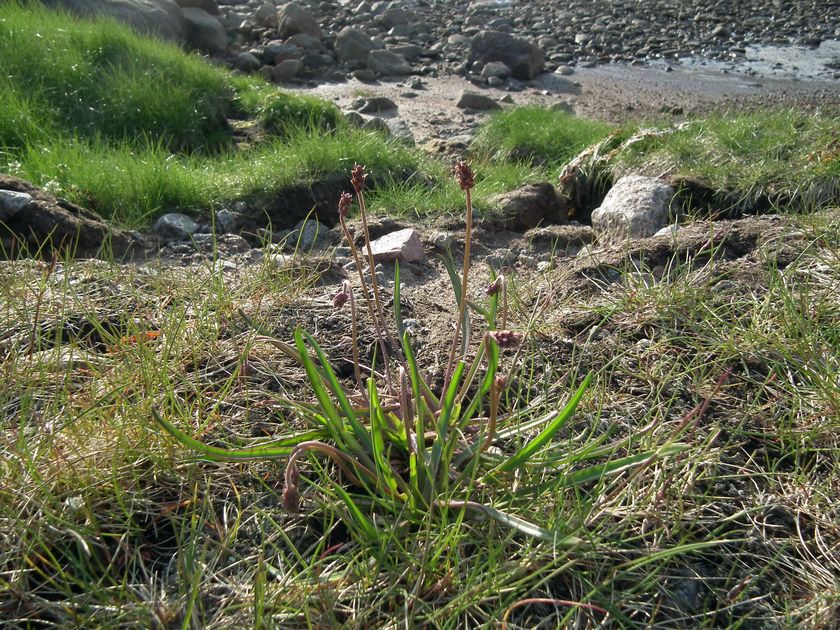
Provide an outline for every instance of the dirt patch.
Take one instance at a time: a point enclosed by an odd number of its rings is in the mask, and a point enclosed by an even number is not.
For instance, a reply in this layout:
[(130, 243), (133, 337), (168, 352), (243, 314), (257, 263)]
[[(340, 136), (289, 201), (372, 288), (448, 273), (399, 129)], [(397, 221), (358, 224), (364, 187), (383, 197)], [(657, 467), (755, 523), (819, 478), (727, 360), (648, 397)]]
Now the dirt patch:
[(661, 118), (680, 120), (718, 110), (764, 106), (795, 106), (808, 109), (840, 106), (840, 85), (832, 81), (784, 80), (678, 66), (670, 69), (611, 64), (594, 68), (578, 68), (569, 77), (552, 73), (544, 73), (514, 89), (477, 86), (459, 76), (426, 77), (397, 81), (323, 83), (294, 89), (299, 92), (331, 100), (345, 110), (361, 96), (387, 97), (397, 104), (397, 108), (377, 115), (387, 121), (400, 120), (407, 126), (418, 144), (436, 140), (462, 147), (488, 113), (463, 110), (456, 107), (459, 96), (465, 91), (479, 92), (500, 102), (503, 106), (534, 105), (567, 109), (580, 116), (601, 120), (615, 125)]
[(127, 233), (110, 226), (97, 214), (55, 196), (23, 180), (11, 176), (0, 174), (0, 190), (12, 191), (27, 194), (30, 198), (28, 203), (0, 222), (0, 252), (12, 257), (24, 252), (31, 254), (38, 252), (43, 256), (65, 253), (82, 257), (89, 257), (104, 253), (120, 258), (127, 254), (139, 244)]

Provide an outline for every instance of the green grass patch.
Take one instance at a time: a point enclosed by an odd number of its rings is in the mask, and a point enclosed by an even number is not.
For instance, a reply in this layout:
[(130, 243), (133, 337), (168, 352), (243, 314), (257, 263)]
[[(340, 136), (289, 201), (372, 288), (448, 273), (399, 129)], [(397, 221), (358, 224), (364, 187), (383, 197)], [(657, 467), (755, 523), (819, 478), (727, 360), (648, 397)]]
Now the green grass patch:
[[(111, 20), (86, 21), (31, 5), (7, 4), (0, 9), (0, 169), (22, 177), (92, 209), (126, 227), (143, 227), (163, 211), (207, 212), (209, 208), (236, 199), (261, 196), (324, 175), (346, 170), (356, 161), (382, 172), (416, 169), (420, 159), (404, 147), (377, 134), (360, 132), (344, 124), (336, 107), (321, 100), (287, 94), (257, 78), (235, 76), (171, 45), (139, 36)], [(239, 146), (231, 120), (244, 130), (249, 140)]]
[(622, 170), (658, 175), (663, 173), (701, 178), (714, 189), (733, 191), (748, 203), (762, 197), (788, 205), (793, 201), (803, 202), (806, 208), (837, 202), (840, 191), (840, 115), (818, 112), (809, 113), (786, 109), (771, 109), (747, 113), (729, 112), (690, 122), (675, 132), (650, 138), (634, 144), (620, 154), (618, 163)]
[(610, 134), (614, 129), (603, 123), (579, 118), (561, 110), (532, 106), (512, 109), (495, 114), (479, 131), (472, 148), (478, 158), (487, 161), (501, 159), (515, 161), (525, 161), (550, 167), (564, 164), (584, 149)]

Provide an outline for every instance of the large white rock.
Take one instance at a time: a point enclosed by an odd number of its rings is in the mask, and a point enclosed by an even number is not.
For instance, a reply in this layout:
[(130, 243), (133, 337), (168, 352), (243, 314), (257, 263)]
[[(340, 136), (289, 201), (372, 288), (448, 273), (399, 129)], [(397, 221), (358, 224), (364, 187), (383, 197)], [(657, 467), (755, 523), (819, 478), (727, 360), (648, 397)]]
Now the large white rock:
[(26, 193), (8, 190), (0, 190), (0, 221), (8, 219), (15, 215), (24, 207), (32, 201), (32, 196)]
[(651, 236), (668, 224), (670, 205), (675, 193), (673, 188), (654, 178), (636, 175), (624, 176), (617, 181), (607, 194), (602, 203), (591, 215), (592, 225), (602, 238), (608, 241), (620, 241), (632, 238), (642, 238)]

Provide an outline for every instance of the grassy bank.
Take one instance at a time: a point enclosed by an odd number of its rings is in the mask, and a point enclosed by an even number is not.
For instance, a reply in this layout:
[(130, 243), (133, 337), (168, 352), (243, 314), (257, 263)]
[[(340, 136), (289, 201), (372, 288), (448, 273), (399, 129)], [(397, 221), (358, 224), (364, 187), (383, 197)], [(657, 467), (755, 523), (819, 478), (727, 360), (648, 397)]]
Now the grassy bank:
[(30, 5), (6, 4), (0, 12), (0, 168), (64, 195), (125, 226), (144, 226), (155, 214), (168, 210), (204, 211), (233, 199), (246, 198), (343, 170), (357, 160), (380, 170), (416, 169), (419, 157), (382, 137), (349, 128), (332, 105), (316, 99), (290, 95), (258, 79), (235, 76), (169, 44), (140, 37), (111, 21), (87, 22)]

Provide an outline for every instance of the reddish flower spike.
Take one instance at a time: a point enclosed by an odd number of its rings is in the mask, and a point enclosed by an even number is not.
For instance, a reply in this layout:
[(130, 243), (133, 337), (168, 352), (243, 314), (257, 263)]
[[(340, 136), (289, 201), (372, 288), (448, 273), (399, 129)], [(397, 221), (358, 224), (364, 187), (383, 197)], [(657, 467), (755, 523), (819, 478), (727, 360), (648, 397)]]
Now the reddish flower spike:
[(367, 174), (364, 166), (356, 164), (351, 171), (351, 183), (356, 193), (360, 193), (364, 189), (366, 181)]
[(346, 192), (342, 192), (340, 196), (338, 204), (338, 208), (339, 218), (342, 219), (346, 218), (352, 203), (352, 195)]
[(516, 347), (524, 341), (524, 334), (522, 333), (511, 330), (501, 330), (497, 331), (490, 331), (486, 334), (492, 339), (503, 349)]
[(468, 163), (460, 159), (456, 164), (455, 169), (455, 176), (462, 190), (466, 191), (474, 187), (475, 184), (473, 171)]

